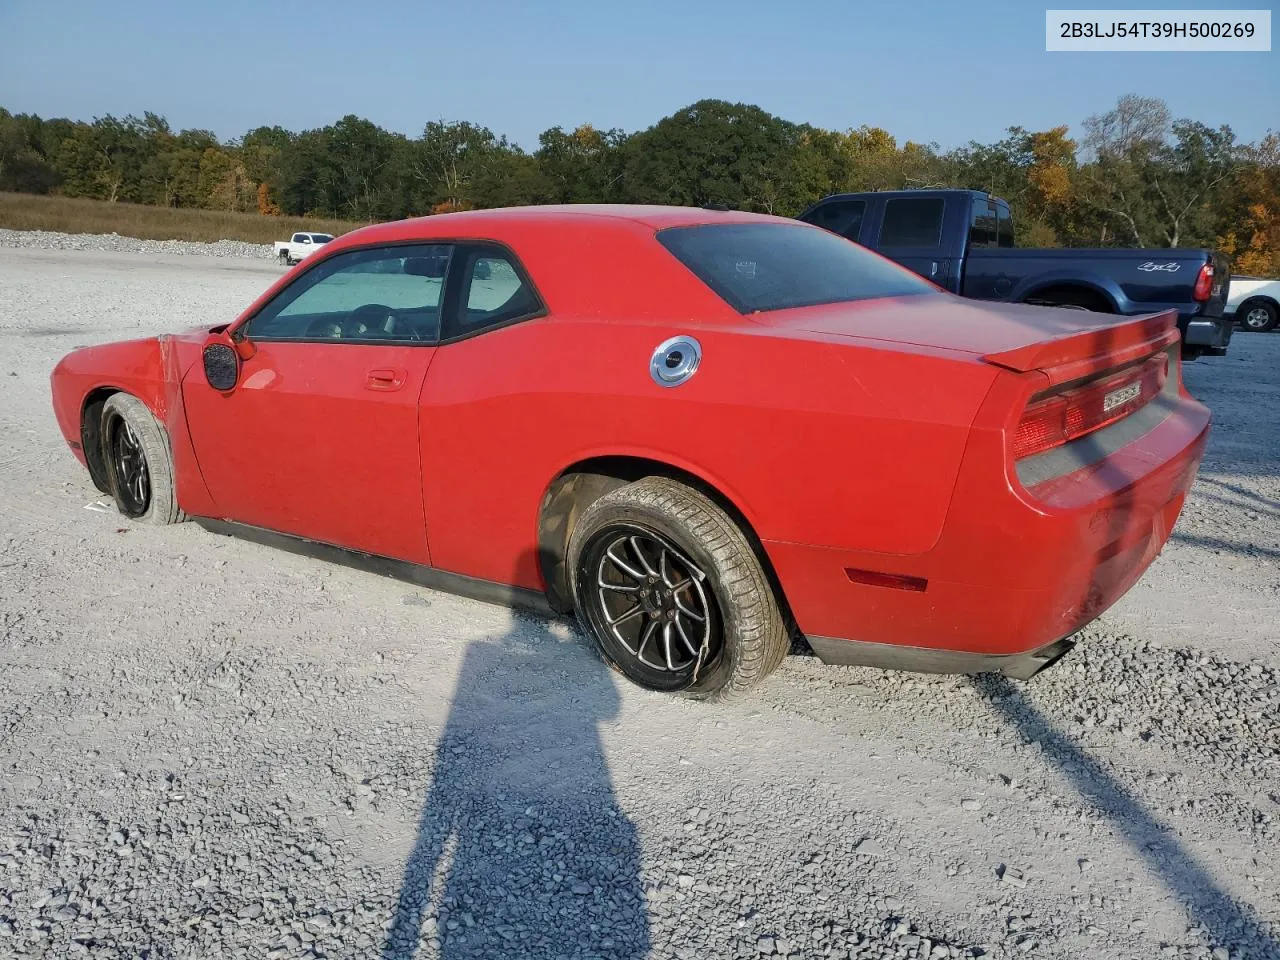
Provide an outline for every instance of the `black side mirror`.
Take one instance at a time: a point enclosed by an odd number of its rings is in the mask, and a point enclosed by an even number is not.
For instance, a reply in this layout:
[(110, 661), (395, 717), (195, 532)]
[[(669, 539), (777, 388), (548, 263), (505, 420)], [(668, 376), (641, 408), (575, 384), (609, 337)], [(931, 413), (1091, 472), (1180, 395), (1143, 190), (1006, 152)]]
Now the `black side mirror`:
[(206, 378), (211, 387), (222, 392), (230, 391), (235, 387), (239, 377), (240, 357), (231, 345), (221, 342), (212, 342), (205, 346), (203, 352), (203, 362)]

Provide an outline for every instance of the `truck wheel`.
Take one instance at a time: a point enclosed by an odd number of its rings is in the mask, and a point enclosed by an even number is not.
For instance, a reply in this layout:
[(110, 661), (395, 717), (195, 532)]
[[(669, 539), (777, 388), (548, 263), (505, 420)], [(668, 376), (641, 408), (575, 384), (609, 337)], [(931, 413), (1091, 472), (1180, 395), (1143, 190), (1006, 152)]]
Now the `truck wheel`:
[(1254, 332), (1266, 332), (1275, 328), (1279, 319), (1276, 305), (1263, 300), (1248, 301), (1237, 310), (1237, 316), (1240, 326), (1247, 330)]
[(130, 394), (115, 393), (102, 406), (101, 451), (109, 489), (121, 513), (140, 522), (161, 525), (181, 522), (187, 518), (177, 505), (172, 457), (167, 434), (143, 402)]
[(575, 526), (568, 547), (570, 580), (579, 618), (604, 660), (634, 683), (651, 690), (676, 693), (696, 700), (727, 700), (757, 684), (780, 664), (789, 648), (789, 638), (778, 603), (761, 563), (740, 527), (710, 499), (690, 487), (666, 478), (649, 477), (613, 490), (588, 506)]
[(281, 265), (290, 265), (291, 261), (287, 250), (281, 250), (278, 256), (279, 261)]

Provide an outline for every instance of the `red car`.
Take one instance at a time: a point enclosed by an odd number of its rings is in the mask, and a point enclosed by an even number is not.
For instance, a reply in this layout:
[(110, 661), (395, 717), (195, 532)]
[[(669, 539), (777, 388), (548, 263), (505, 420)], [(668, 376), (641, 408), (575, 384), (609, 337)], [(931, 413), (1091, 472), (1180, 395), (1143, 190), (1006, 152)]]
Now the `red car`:
[(1134, 584), (1168, 538), (1203, 454), (1211, 416), (1183, 389), (1174, 313), (1135, 317), (962, 300), (857, 245), (792, 219), (666, 207), (566, 206), (468, 212), (373, 226), (345, 235), (283, 277), (228, 326), (73, 351), (52, 372), (56, 416), (71, 448), (126, 516), (159, 524), (194, 518), (209, 528), (300, 549), (459, 593), (577, 615), (609, 664), (643, 687), (712, 699), (750, 687), (779, 664), (797, 630), (824, 661), (950, 672), (998, 671), (1025, 679), (1066, 653), (1072, 635)]

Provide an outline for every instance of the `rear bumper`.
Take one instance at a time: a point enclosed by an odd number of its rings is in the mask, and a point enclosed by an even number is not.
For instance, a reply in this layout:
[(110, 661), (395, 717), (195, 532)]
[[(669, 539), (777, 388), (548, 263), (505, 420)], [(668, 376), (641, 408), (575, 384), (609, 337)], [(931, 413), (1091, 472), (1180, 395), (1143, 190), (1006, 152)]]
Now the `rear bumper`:
[(1233, 319), (1225, 316), (1215, 318), (1203, 317), (1193, 317), (1180, 321), (1183, 335), (1184, 353), (1207, 355), (1225, 355), (1234, 329)]
[[(797, 622), (821, 659), (837, 663), (860, 663), (930, 671), (969, 672), (994, 669), (1020, 677), (1031, 667), (1014, 660), (1056, 655), (1056, 644), (1098, 616), (1133, 586), (1167, 542), (1203, 455), (1210, 422), (1208, 410), (1189, 396), (1177, 395), (1169, 413), (1157, 426), (1091, 465), (1027, 490), (1003, 465), (998, 471), (990, 464), (1003, 458), (1003, 437), (976, 431), (965, 458), (942, 536), (932, 550), (920, 555), (888, 555), (774, 542), (765, 545)], [(852, 581), (849, 569), (890, 573), (925, 581), (924, 589), (909, 590)]]
[(826, 664), (867, 666), (930, 673), (976, 674), (994, 672), (1019, 680), (1028, 680), (1066, 655), (1074, 646), (1074, 641), (1063, 639), (1024, 654), (1014, 655), (996, 655), (934, 649), (892, 644), (878, 644), (812, 636), (806, 638), (817, 657)]

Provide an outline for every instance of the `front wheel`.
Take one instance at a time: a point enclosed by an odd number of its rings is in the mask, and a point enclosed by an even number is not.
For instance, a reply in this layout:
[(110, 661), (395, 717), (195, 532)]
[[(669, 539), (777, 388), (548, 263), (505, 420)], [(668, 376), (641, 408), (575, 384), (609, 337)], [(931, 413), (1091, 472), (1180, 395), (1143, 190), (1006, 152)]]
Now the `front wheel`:
[(172, 458), (166, 433), (143, 402), (130, 395), (118, 392), (108, 398), (102, 409), (102, 453), (109, 489), (121, 513), (133, 519), (152, 524), (171, 524), (186, 518), (177, 505)]
[(1263, 301), (1254, 301), (1244, 305), (1239, 312), (1240, 324), (1244, 329), (1254, 332), (1268, 332), (1277, 326), (1278, 318), (1276, 306)]
[(774, 592), (757, 556), (740, 527), (710, 499), (690, 487), (665, 478), (651, 477), (618, 488), (591, 504), (576, 525), (569, 544), (570, 572), (579, 618), (607, 663), (640, 687), (705, 700), (726, 700), (758, 683), (782, 662), (790, 643)]

